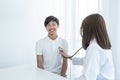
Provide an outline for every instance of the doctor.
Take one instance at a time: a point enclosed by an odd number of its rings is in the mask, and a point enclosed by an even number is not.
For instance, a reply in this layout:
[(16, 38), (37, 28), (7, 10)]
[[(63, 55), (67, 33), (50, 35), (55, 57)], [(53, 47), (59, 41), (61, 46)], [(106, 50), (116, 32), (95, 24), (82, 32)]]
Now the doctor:
[(79, 80), (115, 80), (114, 75), (114, 69), (111, 50), (111, 45), (106, 28), (105, 22), (103, 18), (100, 14), (92, 14), (88, 16), (83, 20), (81, 27), (82, 42), (82, 46), (86, 51), (86, 56), (83, 58), (77, 58), (69, 56), (61, 47), (60, 52), (64, 57), (67, 57), (72, 60), (73, 64), (76, 64), (83, 65), (84, 69), (83, 70), (83, 74), (84, 75), (80, 76)]

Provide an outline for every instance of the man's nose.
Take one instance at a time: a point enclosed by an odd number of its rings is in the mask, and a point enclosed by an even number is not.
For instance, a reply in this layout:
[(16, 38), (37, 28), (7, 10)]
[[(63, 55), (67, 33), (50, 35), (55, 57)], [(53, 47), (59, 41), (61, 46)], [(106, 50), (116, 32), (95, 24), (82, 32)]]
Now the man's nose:
[(50, 25), (50, 28), (53, 28), (53, 25)]

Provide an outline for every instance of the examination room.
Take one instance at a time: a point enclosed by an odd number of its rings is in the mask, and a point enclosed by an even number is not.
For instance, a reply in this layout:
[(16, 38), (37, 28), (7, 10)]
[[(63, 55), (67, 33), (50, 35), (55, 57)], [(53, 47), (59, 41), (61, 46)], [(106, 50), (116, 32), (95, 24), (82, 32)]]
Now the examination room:
[(120, 0), (0, 0), (0, 80), (120, 80), (120, 69), (119, 71), (120, 65), (120, 34)]

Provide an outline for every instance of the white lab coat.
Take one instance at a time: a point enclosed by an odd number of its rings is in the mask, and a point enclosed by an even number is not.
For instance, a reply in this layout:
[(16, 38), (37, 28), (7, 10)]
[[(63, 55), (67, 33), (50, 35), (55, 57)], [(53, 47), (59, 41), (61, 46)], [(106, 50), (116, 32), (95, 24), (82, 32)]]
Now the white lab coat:
[(92, 40), (90, 43), (90, 44), (86, 51), (86, 56), (83, 58), (79, 58), (73, 57), (72, 59), (72, 63), (76, 65), (83, 65), (84, 69), (83, 67), (83, 75), (81, 76), (80, 77), (78, 80), (114, 80), (114, 69), (112, 57), (111, 50), (109, 49), (110, 50), (106, 49), (102, 49), (97, 43), (96, 40)]

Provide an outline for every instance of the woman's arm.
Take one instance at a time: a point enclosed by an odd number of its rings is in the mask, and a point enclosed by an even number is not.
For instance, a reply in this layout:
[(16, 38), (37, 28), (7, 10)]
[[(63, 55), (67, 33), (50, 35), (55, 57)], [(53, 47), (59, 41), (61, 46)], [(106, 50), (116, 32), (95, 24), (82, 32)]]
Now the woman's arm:
[(69, 56), (68, 53), (66, 53), (64, 49), (60, 47), (59, 48), (60, 53), (64, 58), (68, 59), (72, 59), (71, 58), (70, 54)]
[(81, 57), (75, 57), (71, 58), (73, 65), (83, 65), (84, 63), (84, 57), (80, 58)]
[(83, 65), (84, 61), (84, 58), (77, 57), (73, 57), (69, 55), (61, 48), (59, 48), (60, 54), (62, 54), (63, 57), (69, 59), (71, 59), (74, 66), (75, 65)]

